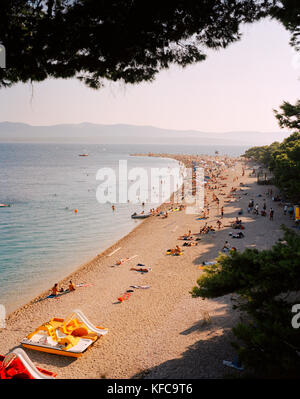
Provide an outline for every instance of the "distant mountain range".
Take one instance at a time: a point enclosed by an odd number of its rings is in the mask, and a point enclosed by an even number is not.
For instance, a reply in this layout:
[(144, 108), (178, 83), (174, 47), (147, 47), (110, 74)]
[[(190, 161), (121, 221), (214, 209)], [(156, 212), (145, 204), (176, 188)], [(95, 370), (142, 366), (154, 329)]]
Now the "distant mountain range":
[(124, 144), (184, 144), (191, 145), (195, 144), (210, 145), (265, 145), (270, 144), (275, 141), (281, 141), (290, 134), (286, 132), (260, 132), (250, 131), (215, 133), (211, 133), (192, 130), (172, 130), (148, 126), (143, 126), (120, 124), (109, 125), (88, 123), (72, 124), (63, 124), (48, 126), (34, 126), (22, 123), (6, 122), (0, 122), (0, 142), (71, 143)]

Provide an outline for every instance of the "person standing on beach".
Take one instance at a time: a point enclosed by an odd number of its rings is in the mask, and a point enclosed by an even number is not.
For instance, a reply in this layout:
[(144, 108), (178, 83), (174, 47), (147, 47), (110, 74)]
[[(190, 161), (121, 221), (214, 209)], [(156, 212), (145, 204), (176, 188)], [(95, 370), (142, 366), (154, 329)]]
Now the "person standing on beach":
[(288, 208), (287, 205), (285, 205), (283, 211), (284, 211), (284, 215), (288, 214), (287, 213)]
[(270, 210), (269, 217), (269, 219), (273, 221), (274, 211), (272, 207)]
[(289, 213), (289, 218), (292, 219), (294, 211), (294, 210), (293, 206), (290, 206), (288, 211)]
[(224, 209), (222, 205), (221, 210), (221, 218), (223, 218), (224, 213)]
[(254, 205), (254, 201), (251, 199), (249, 202), (248, 208), (249, 206), (250, 210), (251, 212)]

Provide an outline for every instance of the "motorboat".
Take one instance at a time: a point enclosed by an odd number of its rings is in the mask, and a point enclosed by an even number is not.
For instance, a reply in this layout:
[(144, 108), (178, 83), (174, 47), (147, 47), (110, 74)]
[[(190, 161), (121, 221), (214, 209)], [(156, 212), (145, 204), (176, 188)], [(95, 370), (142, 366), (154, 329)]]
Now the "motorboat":
[(150, 215), (151, 217), (151, 213), (141, 214), (133, 213), (131, 216), (132, 219), (144, 219), (149, 217)]

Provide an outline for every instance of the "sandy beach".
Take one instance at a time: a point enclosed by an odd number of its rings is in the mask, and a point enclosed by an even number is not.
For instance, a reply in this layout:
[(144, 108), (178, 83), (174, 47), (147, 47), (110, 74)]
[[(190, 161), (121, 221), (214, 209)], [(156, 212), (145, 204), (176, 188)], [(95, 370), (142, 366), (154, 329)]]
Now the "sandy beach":
[[(217, 179), (216, 189), (204, 191), (210, 211), (206, 220), (197, 220), (199, 215), (187, 214), (183, 211), (168, 213), (168, 218), (153, 216), (146, 219), (127, 235), (94, 259), (83, 265), (58, 284), (66, 288), (70, 279), (76, 284), (88, 284), (56, 299), (44, 299), (50, 292), (43, 293), (28, 304), (8, 315), (5, 329), (0, 330), (0, 354), (5, 354), (20, 345), (20, 341), (41, 324), (55, 316), (64, 318), (75, 309), (81, 309), (94, 325), (108, 327), (109, 333), (100, 339), (81, 357), (77, 359), (43, 353), (25, 349), (32, 361), (40, 366), (57, 373), (58, 378), (207, 378), (222, 378), (227, 374), (240, 372), (223, 367), (222, 360), (232, 360), (235, 353), (230, 343), (233, 339), (231, 329), (238, 319), (238, 315), (231, 308), (230, 295), (213, 300), (192, 299), (190, 292), (202, 272), (199, 268), (203, 261), (212, 261), (217, 257), (226, 240), (240, 251), (247, 247), (262, 249), (270, 248), (282, 234), (280, 228), (281, 223), (291, 226), (292, 222), (284, 215), (281, 207), (265, 194), (271, 187), (274, 193), (278, 191), (275, 187), (258, 185), (255, 176), (250, 176), (251, 170), (242, 160), (226, 158), (229, 167), (223, 167)], [(184, 242), (177, 238), (190, 231), (197, 234), (206, 222), (214, 227), (217, 232), (199, 236), (198, 246), (183, 247)], [(243, 239), (231, 239), (228, 232), (235, 232), (229, 225), (235, 218), (241, 208), (244, 212), (240, 217), (245, 227)], [(267, 204), (267, 217), (248, 213), (247, 208), (250, 197), (262, 208), (264, 198)], [(213, 160), (225, 157), (194, 157), (186, 155), (165, 155), (190, 165), (192, 161), (198, 159)], [(165, 254), (167, 249), (174, 247), (178, 244), (184, 250), (182, 256), (169, 256)], [(130, 269), (140, 263), (152, 267), (151, 271), (143, 274)], [(121, 302), (116, 299), (128, 289), (134, 290), (128, 301)], [(115, 266), (118, 259), (136, 256), (135, 258), (119, 266)], [(275, 211), (274, 220), (270, 222), (268, 215), (271, 206)], [(134, 289), (132, 285), (148, 285), (149, 289)], [(213, 198), (213, 193), (220, 199), (219, 210)], [(218, 231), (216, 223), (219, 218), (223, 227)], [(220, 219), (220, 208), (224, 206), (224, 217)], [(171, 204), (163, 204), (161, 210), (169, 209)]]

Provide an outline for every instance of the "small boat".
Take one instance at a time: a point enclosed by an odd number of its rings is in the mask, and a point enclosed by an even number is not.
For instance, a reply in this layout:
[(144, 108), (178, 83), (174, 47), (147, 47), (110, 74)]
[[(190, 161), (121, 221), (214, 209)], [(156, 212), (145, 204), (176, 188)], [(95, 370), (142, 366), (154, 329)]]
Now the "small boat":
[(10, 207), (10, 204), (0, 204), (0, 207)]
[(89, 155), (87, 153), (82, 153), (84, 154), (80, 154), (78, 155), (84, 157), (87, 156)]
[(57, 374), (41, 368), (35, 366), (27, 355), (21, 348), (17, 348), (5, 356), (0, 355), (0, 379), (54, 379), (57, 375)]
[(142, 219), (147, 218), (152, 215), (150, 214), (152, 213), (143, 214), (139, 214), (135, 213), (131, 215), (131, 218), (134, 219)]
[(23, 347), (39, 351), (71, 357), (80, 357), (91, 345), (108, 332), (108, 329), (101, 327), (96, 327), (92, 324), (88, 320), (79, 309), (73, 311), (73, 313), (65, 319), (54, 317), (50, 321), (43, 324), (21, 341)]

